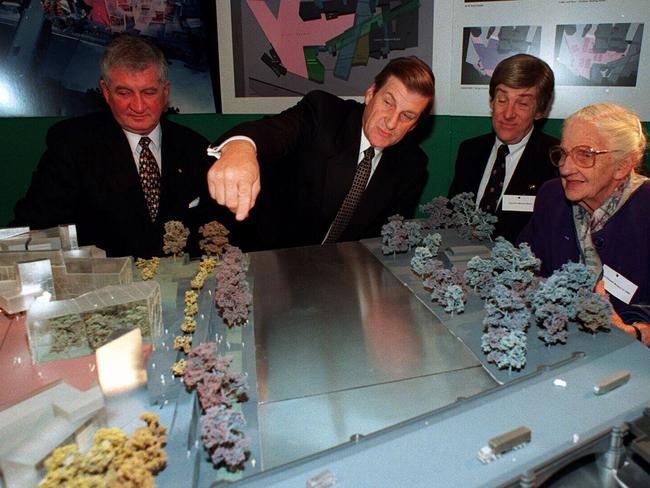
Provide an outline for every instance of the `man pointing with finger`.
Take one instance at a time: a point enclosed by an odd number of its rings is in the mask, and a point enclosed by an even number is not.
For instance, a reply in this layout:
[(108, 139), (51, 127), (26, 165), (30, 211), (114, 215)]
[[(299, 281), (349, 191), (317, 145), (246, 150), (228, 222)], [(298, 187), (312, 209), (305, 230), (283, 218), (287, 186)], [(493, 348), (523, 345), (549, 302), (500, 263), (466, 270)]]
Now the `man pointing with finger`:
[(391, 60), (366, 91), (363, 104), (319, 91), (310, 92), (296, 105), (275, 116), (239, 125), (221, 137), (208, 151), (218, 159), (207, 173), (210, 195), (219, 203), (226, 206), (242, 221), (250, 214), (259, 248), (285, 247), (339, 242), (377, 236), (390, 215), (412, 216), (426, 181), (428, 160), (411, 133), (432, 108), (434, 93), (434, 78), (429, 66), (414, 56)]

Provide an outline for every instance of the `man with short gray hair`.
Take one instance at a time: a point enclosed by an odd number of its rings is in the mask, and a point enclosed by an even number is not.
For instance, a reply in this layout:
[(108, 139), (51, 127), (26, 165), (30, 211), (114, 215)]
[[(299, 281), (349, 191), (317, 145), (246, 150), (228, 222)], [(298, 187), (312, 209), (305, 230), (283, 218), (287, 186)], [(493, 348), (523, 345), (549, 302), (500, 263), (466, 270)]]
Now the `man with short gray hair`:
[(15, 205), (15, 223), (38, 229), (69, 223), (76, 224), (80, 244), (94, 244), (106, 251), (109, 256), (128, 255), (146, 257), (161, 255), (165, 221), (179, 220), (192, 229), (212, 218), (200, 214), (217, 209), (208, 195), (205, 181), (209, 163), (205, 153), (207, 140), (192, 130), (169, 121), (162, 117), (169, 100), (170, 84), (167, 78), (167, 62), (159, 48), (140, 37), (124, 35), (116, 38), (108, 45), (102, 57), (100, 88), (110, 111), (65, 120), (51, 127), (47, 135), (47, 148), (39, 163), (26, 196)]

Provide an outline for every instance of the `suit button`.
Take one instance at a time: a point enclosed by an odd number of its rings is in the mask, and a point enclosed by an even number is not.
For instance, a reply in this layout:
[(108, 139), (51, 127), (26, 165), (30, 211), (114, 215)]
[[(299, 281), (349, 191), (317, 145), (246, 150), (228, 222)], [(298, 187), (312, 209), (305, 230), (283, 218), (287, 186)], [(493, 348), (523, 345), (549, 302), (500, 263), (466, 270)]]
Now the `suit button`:
[(599, 248), (603, 246), (604, 244), (604, 239), (600, 237), (597, 237), (593, 239), (593, 243), (595, 247)]

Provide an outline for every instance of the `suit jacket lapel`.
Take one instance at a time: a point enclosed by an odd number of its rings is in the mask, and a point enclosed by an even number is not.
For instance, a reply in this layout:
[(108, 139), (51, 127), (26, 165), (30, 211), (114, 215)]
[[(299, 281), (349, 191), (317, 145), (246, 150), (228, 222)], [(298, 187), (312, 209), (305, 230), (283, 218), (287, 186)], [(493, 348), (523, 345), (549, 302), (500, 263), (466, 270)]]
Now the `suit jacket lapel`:
[(471, 164), (475, 165), (476, 171), (469, 171), (467, 175), (462, 175), (463, 177), (471, 180), (467, 187), (475, 189), (471, 191), (476, 195), (478, 191), (482, 179), (495, 142), (495, 133), (491, 133), (481, 138), (479, 143), (476, 147), (475, 151), (470, 157), (472, 160)]
[(323, 155), (323, 165), (325, 172), (322, 207), (324, 216), (329, 219), (329, 215), (335, 215), (353, 183), (358, 161), (361, 131), (361, 121), (363, 106), (352, 111), (341, 127), (337, 141), (336, 147), (331, 148), (331, 154)]

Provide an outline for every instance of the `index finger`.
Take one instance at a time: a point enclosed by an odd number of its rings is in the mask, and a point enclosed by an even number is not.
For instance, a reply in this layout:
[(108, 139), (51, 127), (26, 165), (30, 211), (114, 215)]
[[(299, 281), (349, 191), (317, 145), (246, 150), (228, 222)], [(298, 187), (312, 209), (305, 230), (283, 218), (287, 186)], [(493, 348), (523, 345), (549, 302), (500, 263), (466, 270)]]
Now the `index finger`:
[(236, 221), (241, 221), (245, 219), (248, 215), (249, 210), (251, 209), (252, 189), (250, 184), (246, 183), (240, 182), (238, 189), (238, 201), (236, 213)]

